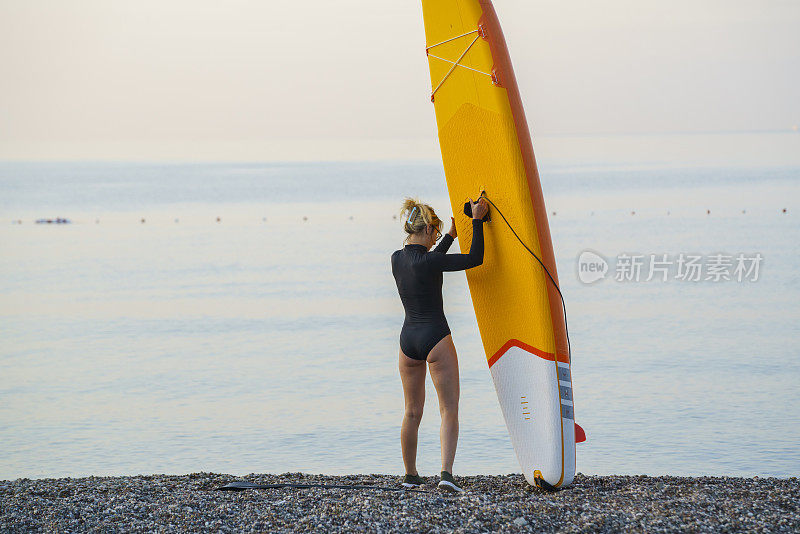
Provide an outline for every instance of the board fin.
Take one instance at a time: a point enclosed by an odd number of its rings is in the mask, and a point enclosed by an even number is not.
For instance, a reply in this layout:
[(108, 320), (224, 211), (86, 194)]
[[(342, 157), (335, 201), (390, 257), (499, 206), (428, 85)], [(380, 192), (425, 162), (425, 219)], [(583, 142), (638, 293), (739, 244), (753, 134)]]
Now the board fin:
[(552, 485), (545, 481), (540, 470), (534, 470), (534, 477), (535, 485), (539, 488), (545, 491), (550, 492), (556, 492), (559, 488)]
[(575, 424), (575, 443), (580, 443), (586, 441), (586, 435), (584, 430), (581, 426), (576, 423)]

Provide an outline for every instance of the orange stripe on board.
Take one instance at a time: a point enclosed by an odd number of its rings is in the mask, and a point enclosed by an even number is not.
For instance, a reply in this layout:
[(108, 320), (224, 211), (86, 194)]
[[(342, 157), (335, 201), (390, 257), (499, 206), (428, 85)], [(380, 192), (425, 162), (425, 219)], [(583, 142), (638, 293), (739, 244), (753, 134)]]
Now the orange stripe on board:
[[(489, 368), (503, 355), (511, 348), (515, 346), (546, 360), (551, 361), (556, 361), (553, 353), (546, 352), (524, 343), (522, 341), (515, 339), (509, 339), (488, 361)], [(566, 354), (558, 354), (558, 361), (565, 363), (570, 363)]]

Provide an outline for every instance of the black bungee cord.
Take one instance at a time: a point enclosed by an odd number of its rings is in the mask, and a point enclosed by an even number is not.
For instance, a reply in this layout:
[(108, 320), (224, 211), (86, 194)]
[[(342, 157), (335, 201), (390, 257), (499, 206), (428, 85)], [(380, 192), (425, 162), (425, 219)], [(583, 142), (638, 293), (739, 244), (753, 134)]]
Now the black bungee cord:
[[(564, 315), (566, 337), (568, 346), (568, 355), (571, 366), (572, 361), (571, 348), (569, 337), (567, 322), (567, 315), (565, 303), (563, 295), (556, 281), (542, 261), (523, 241), (506, 218), (502, 212), (491, 199), (488, 198), (485, 191), (481, 191), (480, 198), (484, 198), (486, 200), (495, 208), (521, 245), (535, 258), (542, 267), (558, 293), (561, 301)], [(557, 359), (557, 355), (553, 356), (558, 360)]]
[(429, 493), (429, 491), (402, 487), (379, 486), (367, 485), (324, 484), (318, 483), (289, 483), (257, 484), (245, 481), (237, 481), (213, 489), (224, 491), (242, 491), (248, 489), (266, 489), (297, 488), (304, 489), (311, 488), (334, 489), (357, 490), (370, 490), (393, 491)]

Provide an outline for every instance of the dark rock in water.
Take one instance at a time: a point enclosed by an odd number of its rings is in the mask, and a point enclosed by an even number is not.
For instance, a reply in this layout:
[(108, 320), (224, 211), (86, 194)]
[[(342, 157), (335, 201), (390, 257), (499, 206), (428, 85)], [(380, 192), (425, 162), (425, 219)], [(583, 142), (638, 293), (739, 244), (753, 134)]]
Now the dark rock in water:
[(37, 219), (35, 224), (69, 224), (72, 222), (65, 218), (59, 218), (52, 219), (48, 218)]

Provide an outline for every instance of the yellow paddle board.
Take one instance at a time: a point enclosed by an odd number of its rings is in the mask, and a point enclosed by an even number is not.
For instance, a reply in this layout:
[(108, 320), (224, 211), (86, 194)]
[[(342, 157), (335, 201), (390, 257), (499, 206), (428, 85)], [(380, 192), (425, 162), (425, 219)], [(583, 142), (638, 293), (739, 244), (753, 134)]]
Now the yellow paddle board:
[[(545, 206), (531, 140), (510, 58), (495, 10), (489, 0), (422, 0), (431, 88), (446, 179), (453, 213), (460, 212), (467, 197), (476, 198), (482, 189), (509, 222), (507, 226), (496, 211), (490, 208), (491, 222), (485, 224), (485, 254), (482, 266), (465, 271), (487, 360), (513, 446), (528, 483), (561, 487), (571, 484), (575, 471), (575, 430), (572, 385), (565, 319), (557, 286), (558, 279)], [(460, 247), (464, 253), (471, 243), (471, 225), (465, 217), (457, 218)], [(552, 276), (553, 281), (520, 240), (537, 255)]]

